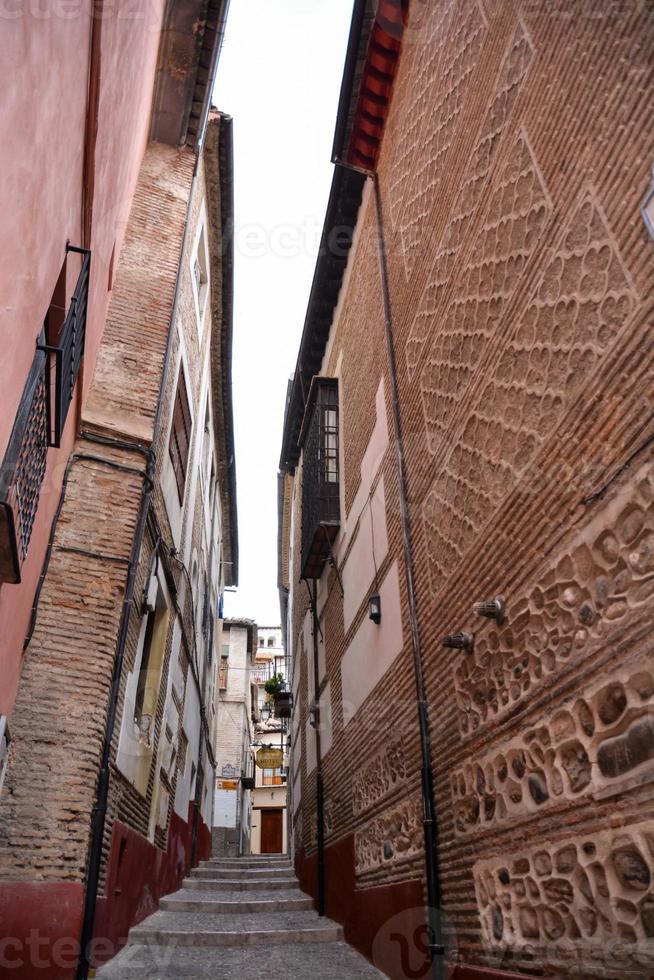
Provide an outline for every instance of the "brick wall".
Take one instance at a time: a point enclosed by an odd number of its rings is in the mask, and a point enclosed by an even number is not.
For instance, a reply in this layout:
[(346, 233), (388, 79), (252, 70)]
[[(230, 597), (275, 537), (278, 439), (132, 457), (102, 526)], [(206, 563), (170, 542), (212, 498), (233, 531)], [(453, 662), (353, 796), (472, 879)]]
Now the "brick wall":
[[(650, 338), (654, 253), (639, 212), (652, 163), (652, 12), (646, 4), (555, 5), (454, 0), (441, 4), (413, 4), (379, 164), (417, 579), (417, 598), (433, 743), (444, 905), (464, 961), (554, 976), (642, 976), (639, 955), (651, 966), (652, 855), (646, 826), (654, 814), (651, 780), (654, 747), (649, 722), (654, 686), (647, 633), (651, 565), (652, 448), (643, 445), (651, 433), (654, 351)], [(417, 717), (404, 580), (400, 575), (405, 651), (345, 728), (342, 718), (339, 662), (366, 616), (365, 602), (345, 634), (340, 594), (328, 569), (322, 623), (334, 721), (332, 747), (324, 762), (328, 848), (353, 835), (360, 908), (378, 887), (423, 876)], [(351, 508), (359, 484), (360, 463), (374, 425), (374, 394), (386, 370), (373, 201), (368, 195), (324, 374), (340, 373), (345, 506)], [(392, 444), (379, 468), (385, 484), (390, 563), (403, 560)], [(306, 775), (306, 734), (302, 735), (304, 784), (295, 840), (309, 857), (315, 853), (315, 779)], [(306, 602), (304, 584), (295, 588), (292, 636), (306, 693), (309, 665), (301, 638)], [(508, 620), (501, 629), (472, 615), (472, 603), (498, 594), (507, 598)], [(470, 657), (441, 648), (442, 635), (465, 628), (476, 631), (476, 652)], [(299, 576), (298, 497), (293, 582)], [(305, 734), (306, 694), (299, 727)]]
[[(155, 474), (144, 541), (138, 558), (111, 755), (111, 777), (105, 827), (97, 935), (120, 947), (130, 926), (153, 910), (160, 895), (177, 886), (191, 862), (192, 769), (204, 772), (197, 857), (208, 856), (213, 776), (205, 743), (201, 750), (198, 699), (188, 661), (196, 658), (209, 729), (213, 728), (214, 659), (209, 664), (199, 620), (204, 596), (202, 575), (190, 601), (185, 574), (169, 553), (174, 544), (188, 567), (195, 553), (209, 578), (214, 612), (222, 585), (215, 573), (214, 548), (221, 534), (206, 518), (208, 492), (199, 474), (203, 444), (223, 421), (205, 435), (205, 403), (211, 385), (209, 347), (212, 341), (211, 311), (200, 337), (193, 296), (192, 253), (206, 198), (202, 160), (192, 185), (196, 161), (192, 152), (151, 143), (145, 155), (114, 286), (111, 305), (79, 439), (69, 465), (67, 484), (39, 603), (34, 636), (27, 651), (12, 730), (13, 740), (6, 787), (0, 802), (0, 895), (12, 894), (10, 882), (85, 882), (90, 828), (126, 582), (143, 487), (146, 455), (134, 445), (154, 442)], [(130, 725), (132, 706), (126, 699), (127, 680), (135, 668), (143, 619), (142, 598), (154, 567), (169, 592), (170, 614), (149, 751), (144, 757), (146, 788), (137, 789), (122, 766), (119, 745), (124, 724)], [(174, 540), (165, 485), (170, 421), (182, 345), (194, 421), (185, 498), (178, 539)], [(34, 891), (14, 899), (24, 904), (24, 922), (50, 934), (52, 922), (40, 920)], [(176, 290), (178, 294), (169, 369), (162, 377)], [(153, 429), (162, 386), (161, 424)], [(181, 758), (183, 724), (189, 747)], [(198, 651), (194, 650), (193, 616), (197, 627)]]

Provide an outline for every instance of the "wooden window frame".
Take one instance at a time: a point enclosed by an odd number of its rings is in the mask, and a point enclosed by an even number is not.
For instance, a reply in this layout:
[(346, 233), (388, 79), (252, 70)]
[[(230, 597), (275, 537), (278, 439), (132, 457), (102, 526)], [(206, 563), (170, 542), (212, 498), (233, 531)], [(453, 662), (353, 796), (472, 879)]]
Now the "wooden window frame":
[(180, 365), (180, 370), (173, 407), (173, 416), (169, 444), (169, 453), (175, 477), (180, 505), (183, 503), (190, 454), (193, 424), (183, 368)]

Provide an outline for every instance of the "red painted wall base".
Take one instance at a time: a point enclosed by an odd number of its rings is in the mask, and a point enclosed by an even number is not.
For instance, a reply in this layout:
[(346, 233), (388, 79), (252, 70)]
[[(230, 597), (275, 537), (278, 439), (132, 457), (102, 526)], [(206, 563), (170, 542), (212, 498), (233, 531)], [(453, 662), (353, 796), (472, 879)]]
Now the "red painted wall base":
[[(161, 897), (179, 888), (191, 865), (193, 803), (191, 803), (186, 823), (173, 812), (168, 833), (168, 843), (166, 852), (161, 851), (135, 831), (119, 821), (114, 822), (104, 895), (99, 899), (96, 914), (94, 960), (98, 966), (111, 958), (124, 946), (130, 929), (155, 911)], [(206, 860), (211, 854), (211, 832), (201, 819), (198, 834), (197, 861)]]
[[(418, 880), (365, 888), (356, 888), (354, 868), (354, 837), (349, 836), (325, 848), (325, 911), (328, 916), (343, 925), (346, 940), (392, 980), (430, 980), (430, 967), (422, 883)], [(445, 973), (448, 980), (529, 980), (526, 977), (459, 963), (447, 965)], [(308, 857), (300, 850), (295, 856), (295, 866), (302, 890), (317, 900), (317, 855)]]
[[(192, 803), (186, 823), (173, 813), (169, 830), (167, 851), (163, 852), (141, 835), (118, 820), (114, 822), (104, 894), (98, 898), (93, 946), (93, 959), (97, 966), (112, 958), (125, 944), (129, 929), (155, 911), (161, 897), (179, 888), (191, 867)], [(83, 887), (81, 883), (0, 881), (0, 980), (74, 980), (77, 965), (83, 906)], [(198, 836), (197, 861), (203, 861), (211, 855), (211, 832), (201, 819)]]
[(66, 980), (74, 976), (77, 963), (82, 919), (83, 889), (82, 883), (60, 882), (0, 881), (0, 980), (25, 980), (37, 977), (47, 980)]

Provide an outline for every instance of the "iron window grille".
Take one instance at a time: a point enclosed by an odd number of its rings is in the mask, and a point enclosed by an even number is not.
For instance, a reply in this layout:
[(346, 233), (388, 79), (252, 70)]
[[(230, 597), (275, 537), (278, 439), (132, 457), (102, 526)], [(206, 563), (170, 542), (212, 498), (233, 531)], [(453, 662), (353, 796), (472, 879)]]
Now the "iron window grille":
[(67, 244), (66, 256), (72, 252), (81, 256), (80, 270), (69, 306), (65, 309), (65, 263), (55, 291), (59, 304), (53, 299), (45, 318), (44, 326), (18, 409), (3, 461), (0, 467), (0, 581), (18, 584), (21, 580), (21, 570), (31, 538), (47, 463), (47, 453), (50, 446), (59, 447), (78, 376), (84, 350), (90, 269), (90, 251)]
[(82, 357), (84, 352), (90, 275), (91, 251), (67, 244), (65, 254), (74, 253), (82, 257), (80, 270), (71, 301), (61, 326), (56, 327), (56, 313), (52, 306), (46, 316), (44, 324), (46, 343), (38, 346), (53, 362), (46, 373), (49, 412), (50, 446), (59, 447), (78, 376)]
[(21, 568), (27, 553), (38, 506), (41, 488), (45, 474), (49, 441), (48, 364), (45, 352), (37, 350), (20, 403), (0, 472), (0, 581), (18, 584), (21, 580)]
[(331, 552), (331, 547), (340, 527), (339, 417), (338, 384), (336, 379), (315, 377), (312, 383), (300, 439), (303, 451), (302, 534), (302, 579), (318, 579)]

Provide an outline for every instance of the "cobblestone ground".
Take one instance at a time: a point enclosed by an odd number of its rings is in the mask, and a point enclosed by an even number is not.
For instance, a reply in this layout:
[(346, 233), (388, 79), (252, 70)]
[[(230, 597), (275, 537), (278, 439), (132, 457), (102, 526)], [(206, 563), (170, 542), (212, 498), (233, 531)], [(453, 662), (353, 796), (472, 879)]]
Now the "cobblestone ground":
[(251, 858), (214, 860), (203, 863), (185, 882), (181, 890), (161, 901), (159, 910), (131, 931), (128, 944), (119, 955), (97, 973), (98, 980), (209, 980), (252, 980), (273, 975), (303, 980), (370, 980), (384, 976), (343, 941), (342, 927), (332, 921), (318, 916), (309, 898), (301, 892), (289, 862), (284, 859)]

